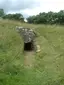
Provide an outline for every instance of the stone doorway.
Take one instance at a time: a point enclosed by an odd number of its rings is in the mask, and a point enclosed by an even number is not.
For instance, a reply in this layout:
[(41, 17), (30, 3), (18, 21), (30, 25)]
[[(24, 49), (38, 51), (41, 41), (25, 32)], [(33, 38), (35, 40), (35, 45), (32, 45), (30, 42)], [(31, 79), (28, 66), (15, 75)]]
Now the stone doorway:
[(32, 42), (24, 43), (24, 51), (33, 51), (34, 49), (34, 45), (33, 40)]

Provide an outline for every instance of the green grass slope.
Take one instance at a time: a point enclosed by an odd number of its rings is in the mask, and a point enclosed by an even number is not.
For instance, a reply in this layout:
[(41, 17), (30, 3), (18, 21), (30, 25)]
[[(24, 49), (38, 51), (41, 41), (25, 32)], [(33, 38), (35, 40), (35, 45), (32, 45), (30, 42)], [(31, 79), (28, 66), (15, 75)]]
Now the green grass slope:
[[(64, 26), (50, 25), (35, 25), (23, 23), (15, 21), (4, 20), (0, 20), (0, 85), (64, 85)], [(26, 27), (35, 28), (35, 31), (39, 33), (39, 35), (37, 39), (36, 40), (37, 42), (36, 43), (40, 45), (41, 49), (42, 50), (38, 53), (36, 53), (32, 56), (34, 56), (34, 66), (30, 68), (25, 68), (24, 66), (24, 62), (23, 45), (23, 41), (19, 34), (16, 32), (15, 27), (17, 26), (22, 26)]]

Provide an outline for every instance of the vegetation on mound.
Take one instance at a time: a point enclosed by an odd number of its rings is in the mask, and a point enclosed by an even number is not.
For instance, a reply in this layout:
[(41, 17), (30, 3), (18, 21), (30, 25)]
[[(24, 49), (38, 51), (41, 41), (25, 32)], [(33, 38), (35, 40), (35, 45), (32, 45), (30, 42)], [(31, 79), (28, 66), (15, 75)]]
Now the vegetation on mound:
[[(0, 21), (0, 85), (64, 85), (64, 28), (63, 26), (53, 25), (34, 25), (30, 24), (22, 23), (15, 21), (3, 20), (5, 21), (1, 20)], [(30, 68), (25, 68), (24, 66), (24, 62), (23, 45), (23, 41), (19, 34), (17, 33), (15, 28), (17, 27), (15, 26), (22, 26), (26, 27), (35, 28), (35, 31), (39, 33), (39, 37), (37, 38), (37, 42), (40, 46), (41, 47), (41, 51), (38, 53), (36, 53), (32, 56), (34, 56), (34, 66)]]

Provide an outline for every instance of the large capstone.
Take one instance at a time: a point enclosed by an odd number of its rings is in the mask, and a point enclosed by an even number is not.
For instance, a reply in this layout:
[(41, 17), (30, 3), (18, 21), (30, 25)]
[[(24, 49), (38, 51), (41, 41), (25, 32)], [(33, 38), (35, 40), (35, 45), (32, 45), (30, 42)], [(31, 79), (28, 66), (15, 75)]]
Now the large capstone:
[(36, 34), (32, 29), (28, 28), (20, 27), (16, 27), (18, 34), (19, 32), (22, 37), (24, 42), (24, 50), (29, 50), (27, 51), (32, 50), (36, 49), (35, 43), (35, 39), (37, 35)]
[(24, 41), (24, 43), (26, 43), (30, 42), (34, 40), (36, 36), (36, 34), (32, 29), (28, 28), (21, 27), (17, 27), (17, 31), (19, 32), (22, 37)]

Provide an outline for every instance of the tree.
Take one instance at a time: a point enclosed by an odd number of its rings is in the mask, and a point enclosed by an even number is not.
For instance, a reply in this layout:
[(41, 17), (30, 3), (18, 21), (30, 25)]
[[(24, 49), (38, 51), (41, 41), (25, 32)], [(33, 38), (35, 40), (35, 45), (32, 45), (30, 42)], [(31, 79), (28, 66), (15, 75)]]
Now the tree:
[(3, 9), (0, 9), (0, 17), (3, 17), (5, 14)]
[(58, 12), (58, 23), (60, 24), (64, 24), (64, 10), (60, 10), (62, 11)]
[(15, 20), (24, 21), (24, 18), (22, 14), (17, 13), (15, 14), (8, 14), (4, 16), (3, 15), (3, 19), (8, 19)]
[(37, 16), (31, 16), (27, 18), (27, 21), (30, 23), (35, 23), (36, 17)]
[(35, 16), (31, 16), (27, 18), (27, 21), (30, 23), (45, 24), (64, 24), (64, 10), (62, 10), (58, 12), (51, 12), (51, 11), (47, 13), (44, 12), (39, 14)]

